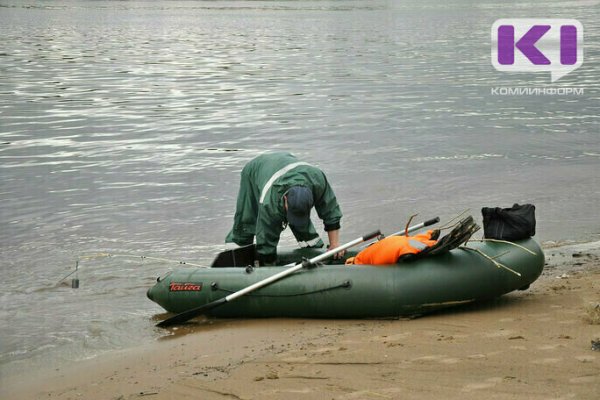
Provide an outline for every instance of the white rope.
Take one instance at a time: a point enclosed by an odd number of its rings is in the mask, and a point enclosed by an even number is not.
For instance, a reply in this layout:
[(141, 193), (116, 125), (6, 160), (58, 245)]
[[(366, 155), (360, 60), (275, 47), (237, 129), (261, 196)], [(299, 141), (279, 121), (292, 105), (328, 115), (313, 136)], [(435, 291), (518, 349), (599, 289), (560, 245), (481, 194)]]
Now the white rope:
[(56, 283), (58, 284), (62, 282), (67, 278), (78, 271), (79, 263), (81, 261), (88, 260), (92, 260), (102, 258), (118, 257), (125, 258), (135, 258), (159, 261), (173, 263), (177, 263), (181, 265), (187, 265), (202, 268), (209, 268), (208, 266), (204, 265), (197, 264), (184, 261), (181, 261), (170, 259), (139, 255), (121, 254), (107, 253), (94, 253), (96, 254), (91, 254), (79, 256), (76, 261), (76, 266), (75, 270), (71, 272)]
[(535, 256), (538, 254), (525, 247), (509, 241), (497, 239), (488, 239), (484, 238), (482, 239), (472, 239), (472, 241), (487, 242), (494, 242), (501, 243), (510, 244), (519, 248)]
[(145, 256), (140, 256), (124, 254), (108, 254), (108, 257), (112, 257), (133, 258), (140, 258), (143, 260), (145, 259), (166, 262), (174, 262), (183, 265), (188, 265), (196, 267), (205, 268), (209, 268), (208, 266), (204, 265), (197, 264), (179, 260), (169, 259), (155, 257)]
[(497, 268), (502, 268), (520, 277), (522, 276), (520, 273), (510, 268), (505, 265), (500, 263), (494, 259), (495, 257), (494, 258), (487, 255), (481, 251), (481, 250), (464, 246), (463, 245), (462, 249), (469, 250), (476, 252), (493, 263)]

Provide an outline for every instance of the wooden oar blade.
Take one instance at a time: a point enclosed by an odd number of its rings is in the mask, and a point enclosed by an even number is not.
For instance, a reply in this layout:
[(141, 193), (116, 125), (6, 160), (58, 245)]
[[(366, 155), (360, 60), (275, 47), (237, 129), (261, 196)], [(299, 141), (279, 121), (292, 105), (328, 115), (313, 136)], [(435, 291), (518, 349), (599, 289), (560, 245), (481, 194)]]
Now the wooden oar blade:
[(226, 296), (223, 298), (193, 309), (178, 314), (172, 317), (162, 321), (155, 325), (158, 327), (168, 327), (173, 325), (177, 325), (199, 316), (210, 310), (219, 306), (227, 302)]

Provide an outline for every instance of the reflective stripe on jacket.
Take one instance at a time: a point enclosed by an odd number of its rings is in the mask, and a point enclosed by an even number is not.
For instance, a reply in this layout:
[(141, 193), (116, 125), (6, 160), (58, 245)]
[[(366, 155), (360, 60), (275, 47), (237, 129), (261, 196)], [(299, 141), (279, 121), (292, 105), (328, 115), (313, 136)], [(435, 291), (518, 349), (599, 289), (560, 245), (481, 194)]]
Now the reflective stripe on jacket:
[(424, 249), (437, 243), (437, 241), (431, 239), (432, 235), (434, 231), (430, 230), (425, 233), (413, 236), (391, 236), (374, 243), (360, 252), (354, 257), (347, 260), (345, 264), (364, 264), (373, 265), (396, 264), (401, 256), (408, 254), (416, 254), (424, 250)]

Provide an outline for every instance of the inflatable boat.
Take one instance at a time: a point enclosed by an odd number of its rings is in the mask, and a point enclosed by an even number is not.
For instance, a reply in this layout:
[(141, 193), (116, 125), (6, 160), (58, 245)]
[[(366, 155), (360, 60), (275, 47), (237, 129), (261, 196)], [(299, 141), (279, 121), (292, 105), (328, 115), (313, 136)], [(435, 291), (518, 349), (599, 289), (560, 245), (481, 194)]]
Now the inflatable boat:
[[(516, 242), (474, 241), (446, 253), (391, 265), (344, 265), (342, 260), (303, 268), (284, 278), (206, 312), (207, 316), (256, 318), (275, 317), (327, 318), (392, 318), (418, 315), (452, 306), (494, 298), (518, 290), (524, 290), (540, 276), (544, 265), (544, 255), (539, 245), (532, 238)], [(148, 297), (169, 312), (180, 313), (214, 302), (282, 271), (282, 267), (256, 267), (232, 260), (229, 266), (199, 268), (182, 268), (166, 273), (147, 293)], [(323, 251), (315, 249), (299, 249), (280, 253), (277, 262), (284, 265), (313, 257)], [(353, 256), (355, 252), (348, 252), (347, 256)]]

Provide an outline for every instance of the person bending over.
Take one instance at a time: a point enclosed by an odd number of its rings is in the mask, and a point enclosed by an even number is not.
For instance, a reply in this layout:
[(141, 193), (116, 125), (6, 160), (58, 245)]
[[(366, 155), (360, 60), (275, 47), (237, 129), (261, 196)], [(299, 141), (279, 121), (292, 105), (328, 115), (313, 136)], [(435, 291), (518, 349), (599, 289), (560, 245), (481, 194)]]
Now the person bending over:
[[(310, 214), (313, 207), (324, 224), (324, 228), (328, 235), (330, 249), (339, 246), (340, 221), (342, 214), (335, 195), (324, 174), (320, 169), (298, 159), (290, 153), (279, 152), (260, 155), (249, 162), (242, 170), (233, 227), (225, 239), (225, 243), (235, 243), (241, 246), (252, 244), (255, 236), (257, 254), (261, 265), (269, 265), (275, 263), (277, 255), (277, 246), (282, 232), (288, 225), (301, 247), (323, 247), (323, 243), (311, 221)], [(343, 252), (339, 252), (335, 258), (343, 257)]]

